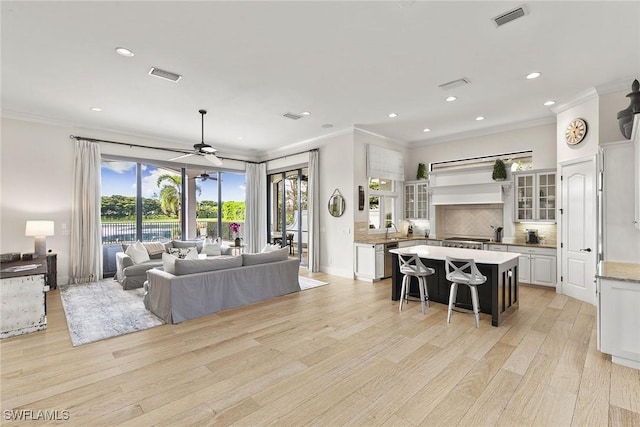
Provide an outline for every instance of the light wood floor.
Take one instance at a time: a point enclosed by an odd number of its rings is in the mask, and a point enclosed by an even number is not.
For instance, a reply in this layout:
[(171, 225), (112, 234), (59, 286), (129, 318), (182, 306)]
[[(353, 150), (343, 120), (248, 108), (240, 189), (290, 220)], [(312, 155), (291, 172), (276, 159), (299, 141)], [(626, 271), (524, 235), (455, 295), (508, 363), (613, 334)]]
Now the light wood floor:
[(316, 274), (310, 276), (331, 284), (251, 306), (212, 315), (175, 325), (167, 325), (78, 347), (72, 348), (58, 290), (48, 293), (48, 330), (0, 341), (2, 421), (11, 426), (4, 411), (11, 409), (68, 411), (70, 419), (63, 425), (105, 425), (156, 426), (228, 424), (297, 426), (382, 425), (498, 425), (640, 426), (640, 371), (616, 365), (596, 350), (596, 308), (546, 289), (522, 287), (519, 312), (500, 327), (491, 327), (488, 315), (482, 315), (480, 328), (476, 330), (472, 316), (454, 313), (451, 325), (447, 325), (445, 305), (432, 303), (425, 316), (414, 301), (401, 314), (390, 298), (390, 279), (373, 284)]

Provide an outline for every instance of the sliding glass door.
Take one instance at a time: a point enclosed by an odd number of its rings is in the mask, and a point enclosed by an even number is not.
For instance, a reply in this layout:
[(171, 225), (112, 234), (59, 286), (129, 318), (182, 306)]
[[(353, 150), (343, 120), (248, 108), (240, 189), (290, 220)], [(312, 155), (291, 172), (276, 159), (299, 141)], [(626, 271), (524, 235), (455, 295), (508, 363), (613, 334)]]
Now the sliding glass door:
[(296, 169), (272, 174), (268, 176), (269, 189), (268, 198), (268, 205), (269, 235), (272, 243), (290, 247), (290, 256), (294, 256), (300, 259), (302, 265), (308, 265), (308, 235), (307, 202), (308, 168)]

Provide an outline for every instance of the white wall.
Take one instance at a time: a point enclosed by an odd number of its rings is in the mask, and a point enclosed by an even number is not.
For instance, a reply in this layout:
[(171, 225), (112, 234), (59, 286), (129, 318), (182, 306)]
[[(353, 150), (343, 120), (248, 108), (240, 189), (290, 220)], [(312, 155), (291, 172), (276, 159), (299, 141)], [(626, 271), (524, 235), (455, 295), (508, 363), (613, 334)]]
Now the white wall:
[(73, 145), (69, 137), (70, 129), (9, 119), (2, 119), (1, 141), (0, 196), (0, 253), (17, 252), (26, 253), (34, 251), (34, 238), (24, 236), (26, 220), (53, 220), (55, 224), (55, 235), (47, 238), (47, 248), (58, 254), (58, 283), (68, 284), (70, 237), (63, 229), (64, 224), (69, 229), (71, 218), (72, 176), (73, 168)]
[(422, 162), (428, 165), (429, 163), (450, 160), (529, 150), (533, 151), (533, 169), (556, 168), (556, 124), (550, 124), (486, 135), (429, 145), (420, 146), (411, 148), (405, 162), (405, 175), (407, 180), (415, 180), (418, 164)]
[[(596, 155), (598, 150), (600, 126), (599, 99), (593, 91), (593, 95), (580, 104), (567, 109), (557, 114), (557, 162), (559, 163), (570, 160)], [(565, 141), (565, 133), (567, 126), (576, 118), (580, 118), (586, 121), (587, 125), (587, 133), (583, 140), (577, 145), (568, 145)]]
[[(320, 205), (320, 270), (327, 273), (349, 278), (353, 278), (353, 228), (355, 212), (357, 211), (356, 194), (353, 174), (354, 166), (354, 152), (353, 133), (349, 132), (324, 140), (319, 149)], [(344, 214), (340, 217), (332, 217), (328, 212), (328, 201), (335, 189), (338, 189), (345, 199), (346, 207)]]

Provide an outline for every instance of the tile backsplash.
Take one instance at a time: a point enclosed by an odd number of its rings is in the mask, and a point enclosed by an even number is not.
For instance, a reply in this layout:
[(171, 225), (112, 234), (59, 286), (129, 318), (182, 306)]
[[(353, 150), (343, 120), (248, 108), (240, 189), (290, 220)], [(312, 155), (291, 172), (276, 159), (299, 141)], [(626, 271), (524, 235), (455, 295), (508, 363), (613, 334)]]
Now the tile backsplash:
[(503, 204), (474, 204), (472, 205), (442, 205), (436, 206), (436, 214), (437, 222), (436, 227), (437, 233), (437, 237), (442, 239), (452, 237), (458, 237), (493, 238), (494, 232), (491, 226), (503, 226)]

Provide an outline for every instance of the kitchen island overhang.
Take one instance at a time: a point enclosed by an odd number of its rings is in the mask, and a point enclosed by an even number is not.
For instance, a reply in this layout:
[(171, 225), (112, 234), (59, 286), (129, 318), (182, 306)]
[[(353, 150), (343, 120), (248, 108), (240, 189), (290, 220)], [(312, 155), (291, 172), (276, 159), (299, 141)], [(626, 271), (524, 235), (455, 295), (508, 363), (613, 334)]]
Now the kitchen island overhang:
[[(392, 283), (392, 300), (399, 301), (400, 291), (403, 275), (399, 272), (398, 254), (417, 254), (425, 266), (435, 269), (435, 274), (427, 277), (427, 285), (430, 301), (448, 304), (450, 287), (450, 283), (446, 279), (445, 261), (447, 257), (474, 259), (481, 273), (487, 277), (487, 282), (477, 287), (479, 297), (481, 313), (490, 314), (493, 326), (498, 326), (512, 313), (519, 308), (518, 271), (518, 261), (519, 253), (490, 251), (421, 245), (391, 250), (393, 258)], [(471, 300), (469, 291), (467, 286), (459, 286), (456, 306), (471, 310)], [(418, 295), (417, 279), (411, 278), (411, 295)]]

